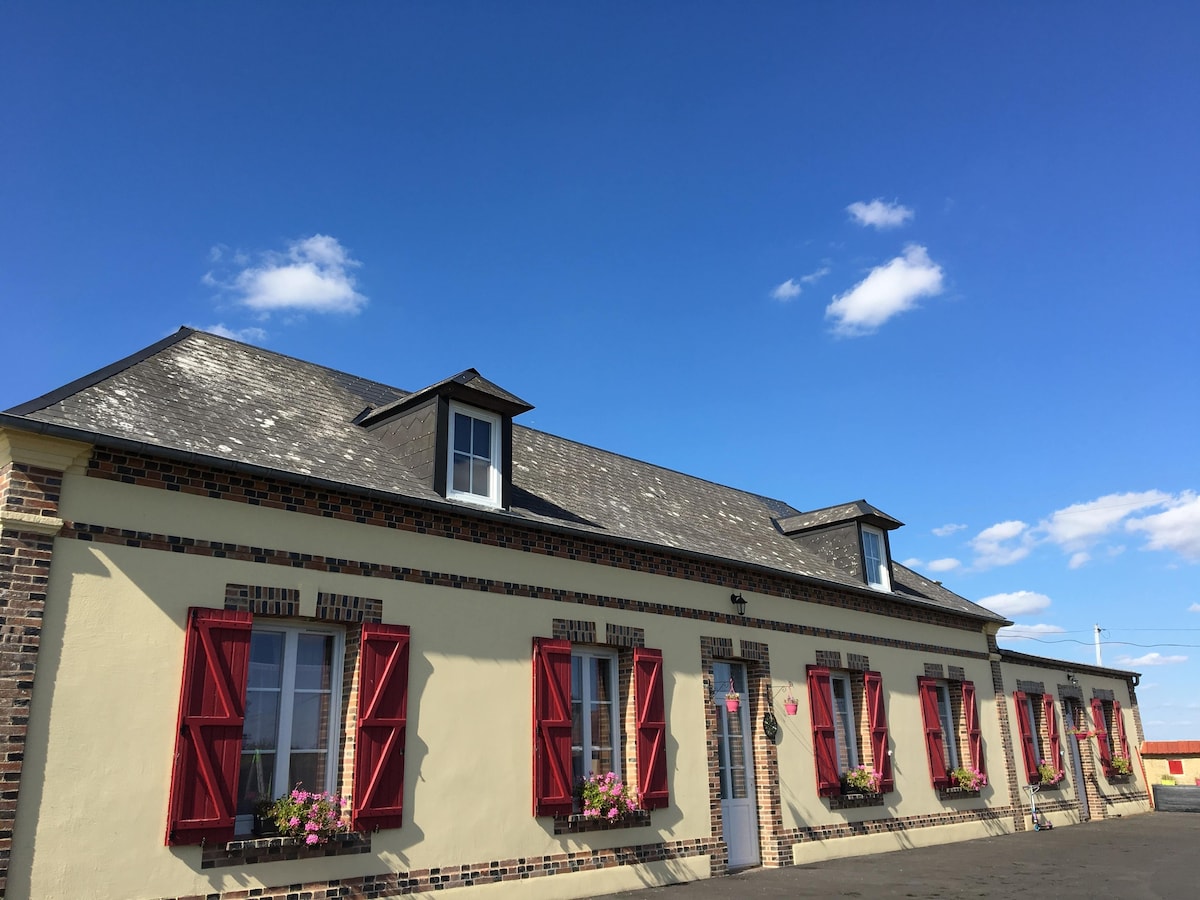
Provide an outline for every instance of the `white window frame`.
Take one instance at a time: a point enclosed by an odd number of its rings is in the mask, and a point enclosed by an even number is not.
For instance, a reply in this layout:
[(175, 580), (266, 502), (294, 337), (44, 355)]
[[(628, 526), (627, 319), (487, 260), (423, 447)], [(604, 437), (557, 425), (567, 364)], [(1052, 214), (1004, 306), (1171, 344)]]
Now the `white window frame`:
[[(882, 530), (863, 524), (861, 528), (861, 535), (863, 555), (863, 565), (867, 583), (872, 588), (891, 591), (888, 554), (886, 538)], [(872, 572), (871, 557), (868, 550), (868, 535), (878, 540), (878, 563)]]
[[(446, 498), (497, 508), (501, 505), (502, 444), (501, 439), (502, 422), (500, 416), (477, 408), (468, 406), (451, 401), (449, 405), (449, 417), (447, 451)], [(455, 425), (458, 414), (477, 420), (488, 422), (491, 426), (491, 454), (488, 477), (488, 492), (486, 496), (468, 491), (462, 491), (454, 489)]]
[[(576, 648), (572, 647), (572, 661), (579, 659), (583, 664), (584, 676), (580, 685), (581, 719), (582, 723), (581, 744), (572, 744), (572, 770), (577, 750), (582, 761), (582, 775), (586, 778), (591, 772), (591, 751), (594, 744), (591, 733), (591, 704), (596, 701), (591, 696), (591, 680), (587, 676), (588, 668), (594, 660), (598, 665), (607, 665), (612, 692), (610, 732), (612, 739), (612, 772), (621, 777), (621, 708), (618, 657), (614, 651), (595, 648)], [(574, 684), (572, 680), (572, 702), (574, 697)], [(572, 679), (574, 678), (574, 665), (572, 665)]]
[[(268, 620), (255, 620), (251, 632), (284, 634), (280, 695), (276, 736), (276, 761), (270, 800), (276, 799), (294, 787), (290, 782), (290, 740), (294, 703), (298, 639), (301, 634), (316, 634), (334, 637), (330, 665), (330, 712), (327, 739), (328, 743), (325, 784), (318, 789), (332, 793), (336, 788), (340, 762), (339, 751), (342, 728), (342, 685), (344, 669), (345, 632), (341, 628)], [(238, 815), (234, 826), (238, 834), (250, 833), (253, 823), (253, 815)], [(313, 790), (313, 786), (306, 785), (306, 789)]]
[(957, 743), (958, 733), (953, 714), (949, 686), (947, 682), (937, 682), (935, 686), (939, 719), (943, 733), (943, 745), (945, 751), (948, 770), (958, 769), (959, 761)]
[[(846, 673), (830, 672), (830, 699), (834, 722), (834, 728), (837, 757), (840, 765), (843, 750), (846, 750), (847, 769), (853, 769), (859, 765), (856, 719), (851, 679)], [(842, 685), (845, 701), (845, 710), (839, 710), (838, 701), (834, 688), (835, 683)], [(837, 727), (840, 719), (842, 724), (842, 731)]]

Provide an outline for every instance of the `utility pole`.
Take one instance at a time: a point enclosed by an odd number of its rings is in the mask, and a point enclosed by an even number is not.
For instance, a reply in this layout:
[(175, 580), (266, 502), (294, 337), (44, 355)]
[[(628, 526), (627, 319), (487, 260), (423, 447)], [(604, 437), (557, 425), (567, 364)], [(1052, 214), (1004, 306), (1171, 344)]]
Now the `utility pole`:
[(1097, 666), (1102, 666), (1101, 649), (1101, 627), (1095, 623), (1094, 630), (1095, 654)]

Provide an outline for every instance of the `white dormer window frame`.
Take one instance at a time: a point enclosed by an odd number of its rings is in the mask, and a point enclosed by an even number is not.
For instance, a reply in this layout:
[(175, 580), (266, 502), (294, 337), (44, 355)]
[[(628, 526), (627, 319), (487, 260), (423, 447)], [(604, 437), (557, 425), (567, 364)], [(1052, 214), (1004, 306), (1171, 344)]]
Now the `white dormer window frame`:
[(860, 527), (863, 555), (863, 565), (867, 583), (870, 587), (880, 590), (891, 591), (890, 571), (885, 534), (881, 529), (861, 523)]
[[(446, 498), (496, 508), (502, 505), (501, 491), (503, 466), (502, 453), (502, 421), (499, 415), (452, 401), (449, 405), (449, 430), (447, 446), (447, 465)], [(479, 429), (476, 423), (487, 424), (487, 429)]]

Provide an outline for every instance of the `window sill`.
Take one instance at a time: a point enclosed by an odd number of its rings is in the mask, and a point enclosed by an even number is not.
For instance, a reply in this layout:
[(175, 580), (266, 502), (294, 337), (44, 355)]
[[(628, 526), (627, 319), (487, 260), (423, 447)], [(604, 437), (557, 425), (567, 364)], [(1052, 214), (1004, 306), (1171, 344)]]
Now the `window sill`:
[(1058, 791), (1062, 789), (1066, 780), (1064, 779), (1053, 783), (1040, 782), (1040, 792), (1051, 791)]
[(278, 836), (268, 837), (242, 837), (228, 843), (203, 847), (201, 869), (237, 867), (270, 862), (362, 854), (371, 853), (371, 835), (351, 833), (332, 837), (327, 844), (306, 845), (303, 838)]
[(958, 786), (938, 787), (939, 800), (956, 800), (978, 798), (981, 794), (981, 790), (969, 790), (963, 787)]
[(878, 793), (850, 792), (828, 798), (831, 810), (849, 809), (867, 807), (884, 806), (884, 794)]
[(649, 810), (636, 810), (629, 816), (619, 821), (613, 822), (605, 819), (574, 814), (554, 817), (554, 835), (616, 830), (645, 826), (651, 824), (651, 815)]
[(1105, 775), (1107, 781), (1111, 784), (1128, 784), (1131, 778), (1131, 773), (1106, 772)]

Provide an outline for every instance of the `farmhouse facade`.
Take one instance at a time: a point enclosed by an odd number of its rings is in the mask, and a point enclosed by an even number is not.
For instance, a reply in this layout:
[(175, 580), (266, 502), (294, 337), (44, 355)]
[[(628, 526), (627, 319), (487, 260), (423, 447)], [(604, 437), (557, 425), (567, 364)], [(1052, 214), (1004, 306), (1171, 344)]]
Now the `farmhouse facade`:
[[(891, 545), (903, 523), (863, 500), (812, 510), (705, 481), (520, 426), (530, 404), (471, 370), (412, 393), (188, 328), (171, 338), (0, 416), (0, 766), (0, 877), (10, 898), (116, 898), (389, 897), (435, 889), (498, 896), (578, 897), (712, 876), (751, 865), (780, 866), (1027, 829), (1030, 783), (1040, 784), (1038, 807), (1056, 826), (1147, 810), (1135, 674), (1000, 650), (995, 634), (1007, 621), (892, 560)], [(255, 808), (296, 785), (351, 797), (352, 834), (321, 844), (253, 834)], [(627, 785), (637, 809), (614, 823), (581, 814), (574, 786), (581, 776), (612, 772)], [(985, 782), (964, 785), (955, 770), (982, 772)], [(867, 788), (845, 775), (866, 772)]]

